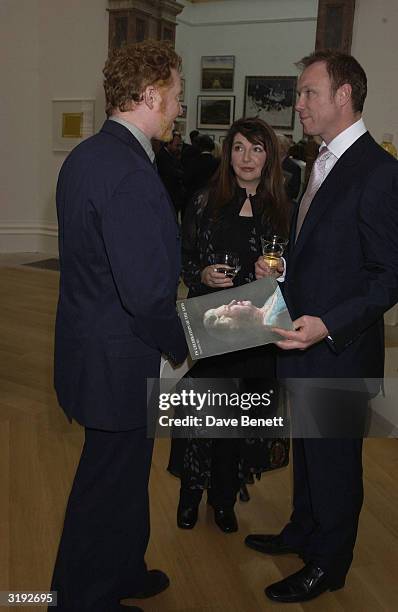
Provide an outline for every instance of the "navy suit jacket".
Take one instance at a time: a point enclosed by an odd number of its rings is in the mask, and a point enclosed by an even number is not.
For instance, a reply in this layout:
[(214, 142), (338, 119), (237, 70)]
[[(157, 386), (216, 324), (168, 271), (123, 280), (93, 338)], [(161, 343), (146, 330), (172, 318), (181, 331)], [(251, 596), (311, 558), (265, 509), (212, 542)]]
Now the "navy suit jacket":
[(180, 267), (180, 240), (173, 207), (162, 182), (141, 145), (125, 127), (113, 121), (106, 121), (100, 132), (74, 149), (63, 164), (57, 185), (57, 208), (59, 228), (60, 288), (56, 324), (55, 351), (55, 385), (59, 402), (69, 417), (88, 427), (118, 431), (146, 425), (146, 377), (159, 377), (160, 354), (165, 353), (178, 363), (185, 358), (187, 349), (181, 324), (176, 313), (175, 303)]
[(293, 218), (287, 258), (287, 273), (283, 289), (286, 302), (293, 320), (305, 314), (321, 317), (334, 341), (325, 340), (304, 351), (279, 351), (278, 368), (280, 377), (339, 377), (343, 378), (382, 377), (384, 369), (384, 340), (383, 313), (398, 301), (398, 162), (373, 140), (369, 133), (364, 133), (339, 159), (315, 195), (296, 242), (295, 233), (298, 208)]

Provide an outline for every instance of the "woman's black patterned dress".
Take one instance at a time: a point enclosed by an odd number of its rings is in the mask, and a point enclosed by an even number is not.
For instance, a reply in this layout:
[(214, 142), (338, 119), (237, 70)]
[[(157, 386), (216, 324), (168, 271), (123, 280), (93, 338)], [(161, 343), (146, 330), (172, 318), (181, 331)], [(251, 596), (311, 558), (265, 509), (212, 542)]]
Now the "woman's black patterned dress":
[[(201, 283), (201, 271), (210, 264), (214, 253), (226, 250), (236, 252), (239, 256), (241, 268), (234, 280), (235, 287), (255, 280), (254, 265), (261, 252), (260, 236), (270, 232), (271, 226), (264, 224), (255, 196), (250, 196), (254, 217), (244, 217), (239, 214), (247, 196), (245, 189), (238, 189), (236, 196), (218, 215), (216, 222), (212, 217), (212, 207), (206, 191), (198, 193), (188, 208), (184, 220), (182, 242), (183, 279), (189, 289), (188, 298), (216, 291)], [(232, 505), (241, 484), (250, 481), (253, 473), (259, 474), (264, 471), (285, 465), (288, 459), (288, 440), (261, 439), (205, 439), (173, 440), (168, 470), (180, 477), (182, 489), (199, 490), (208, 489), (214, 505)], [(202, 359), (190, 370), (189, 376), (204, 378), (240, 378), (246, 391), (265, 392), (275, 379), (275, 345), (262, 346)]]

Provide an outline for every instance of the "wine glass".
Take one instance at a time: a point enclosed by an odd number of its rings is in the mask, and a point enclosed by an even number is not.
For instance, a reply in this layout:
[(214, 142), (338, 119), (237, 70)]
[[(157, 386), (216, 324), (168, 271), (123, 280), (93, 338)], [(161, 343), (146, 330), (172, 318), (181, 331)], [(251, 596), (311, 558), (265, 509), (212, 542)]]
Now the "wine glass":
[(211, 264), (215, 266), (215, 270), (220, 273), (224, 273), (226, 277), (233, 279), (235, 278), (241, 268), (239, 260), (239, 256), (235, 253), (230, 251), (221, 251), (216, 253), (210, 258), (212, 259)]
[(261, 239), (262, 251), (264, 260), (271, 269), (272, 270), (276, 270), (278, 267), (285, 248), (288, 242), (285, 238), (277, 235), (272, 235), (270, 236), (262, 236)]

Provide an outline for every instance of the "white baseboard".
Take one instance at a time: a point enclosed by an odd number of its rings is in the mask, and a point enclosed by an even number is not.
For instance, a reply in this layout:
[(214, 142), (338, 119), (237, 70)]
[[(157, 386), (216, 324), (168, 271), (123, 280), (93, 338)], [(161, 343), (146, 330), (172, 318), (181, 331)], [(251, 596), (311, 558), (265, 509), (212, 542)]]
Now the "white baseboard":
[(58, 226), (54, 223), (36, 223), (0, 222), (0, 252), (4, 253), (23, 252), (40, 252), (57, 255), (58, 251)]

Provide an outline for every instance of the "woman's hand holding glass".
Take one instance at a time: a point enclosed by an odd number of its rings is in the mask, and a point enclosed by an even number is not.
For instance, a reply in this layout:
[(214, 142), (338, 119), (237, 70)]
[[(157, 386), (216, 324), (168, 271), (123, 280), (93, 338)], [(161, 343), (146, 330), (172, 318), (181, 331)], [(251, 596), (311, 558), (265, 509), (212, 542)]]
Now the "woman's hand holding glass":
[(223, 251), (214, 254), (211, 258), (211, 264), (202, 270), (201, 275), (202, 283), (212, 288), (216, 288), (220, 289), (234, 286), (233, 281), (240, 269), (239, 258), (237, 254), (229, 251)]
[(272, 267), (267, 263), (263, 256), (260, 256), (255, 264), (255, 275), (257, 280), (261, 278), (267, 277), (271, 277), (278, 278), (284, 273), (284, 259), (280, 258), (276, 267), (272, 266)]
[(218, 271), (220, 268), (213, 264), (208, 266), (201, 271), (201, 282), (206, 285), (212, 288), (217, 288), (219, 289), (233, 287), (234, 285), (232, 279), (226, 276), (224, 271), (220, 272)]

